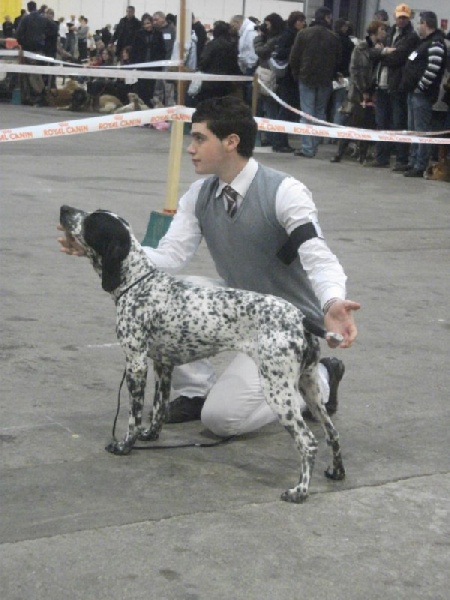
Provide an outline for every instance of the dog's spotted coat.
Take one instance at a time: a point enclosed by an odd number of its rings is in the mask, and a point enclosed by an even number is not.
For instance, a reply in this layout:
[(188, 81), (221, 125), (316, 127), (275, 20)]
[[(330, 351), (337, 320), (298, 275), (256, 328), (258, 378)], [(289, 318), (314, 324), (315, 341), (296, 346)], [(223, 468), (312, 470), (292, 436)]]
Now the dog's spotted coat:
[[(326, 472), (328, 478), (344, 479), (345, 471), (342, 461), (338, 434), (322, 404), (318, 382), (319, 343), (316, 337), (304, 332), (301, 311), (289, 303), (277, 297), (239, 290), (196, 287), (173, 278), (154, 268), (126, 222), (118, 216), (106, 211), (97, 211), (90, 214), (64, 205), (61, 209), (61, 224), (84, 248), (95, 269), (102, 278), (102, 287), (114, 297), (117, 309), (117, 335), (126, 357), (126, 380), (130, 397), (129, 427), (123, 441), (113, 441), (106, 448), (109, 452), (120, 455), (129, 454), (136, 440), (157, 440), (162, 427), (165, 404), (168, 400), (173, 367), (227, 350), (242, 351), (252, 357), (258, 366), (265, 398), (293, 439), (301, 456), (300, 478), (298, 484), (282, 494), (282, 500), (300, 502), (306, 499), (317, 448), (317, 441), (303, 419), (300, 410), (300, 392), (315, 417), (320, 421), (332, 450), (333, 464)], [(148, 357), (153, 359), (156, 383), (155, 388), (152, 421), (148, 430), (142, 427), (142, 417)]]

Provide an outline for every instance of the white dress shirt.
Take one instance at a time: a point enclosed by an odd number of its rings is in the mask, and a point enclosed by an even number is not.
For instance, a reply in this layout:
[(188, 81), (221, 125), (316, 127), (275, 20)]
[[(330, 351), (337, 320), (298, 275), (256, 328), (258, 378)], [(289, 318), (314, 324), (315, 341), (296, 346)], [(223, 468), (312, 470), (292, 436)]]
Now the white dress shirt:
[[(330, 298), (345, 298), (345, 290), (346, 276), (341, 265), (324, 240), (318, 223), (317, 212), (311, 193), (303, 183), (288, 175), (279, 186), (275, 200), (275, 206), (277, 219), (288, 235), (302, 224), (313, 222), (319, 237), (304, 242), (298, 250), (301, 262), (322, 308)], [(205, 180), (201, 179), (193, 183), (180, 200), (178, 210), (167, 233), (161, 241), (157, 249), (145, 247), (145, 251), (152, 263), (158, 268), (167, 272), (175, 273), (188, 263), (197, 250), (202, 238), (200, 227), (195, 214), (195, 207), (199, 192)], [(258, 169), (258, 162), (252, 158), (229, 185), (239, 194), (238, 207), (242, 203)], [(219, 201), (226, 201), (219, 198), (226, 183), (220, 180), (216, 195)]]

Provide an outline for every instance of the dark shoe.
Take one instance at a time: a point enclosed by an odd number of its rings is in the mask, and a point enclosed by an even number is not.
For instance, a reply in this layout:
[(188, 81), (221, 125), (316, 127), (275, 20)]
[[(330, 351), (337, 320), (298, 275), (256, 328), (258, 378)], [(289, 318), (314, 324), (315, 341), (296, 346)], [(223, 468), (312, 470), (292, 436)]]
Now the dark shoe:
[(261, 147), (267, 147), (271, 146), (271, 143), (267, 140), (261, 140)]
[(412, 168), (405, 172), (404, 171), (404, 176), (406, 177), (410, 177), (423, 178), (424, 171)]
[(325, 407), (329, 415), (331, 416), (336, 413), (338, 406), (338, 400), (337, 395), (339, 383), (342, 379), (345, 372), (345, 366), (343, 362), (336, 358), (324, 358), (319, 361), (324, 365), (327, 370), (329, 379), (329, 386), (330, 390), (328, 402), (326, 403)]
[(301, 150), (296, 150), (295, 149), (294, 156), (299, 157), (314, 158), (314, 155), (307, 154), (305, 153)]
[(205, 401), (205, 397), (195, 397), (191, 398), (184, 396), (180, 396), (167, 404), (166, 423), (181, 423), (200, 419), (201, 411)]
[(398, 173), (403, 173), (411, 169), (412, 167), (406, 164), (396, 163), (392, 171)]
[(273, 147), (273, 152), (278, 153), (294, 153), (294, 149), (289, 146), (284, 146), (286, 147)]
[(334, 163), (338, 163), (341, 162), (341, 157), (339, 156), (335, 156), (330, 159), (330, 162)]

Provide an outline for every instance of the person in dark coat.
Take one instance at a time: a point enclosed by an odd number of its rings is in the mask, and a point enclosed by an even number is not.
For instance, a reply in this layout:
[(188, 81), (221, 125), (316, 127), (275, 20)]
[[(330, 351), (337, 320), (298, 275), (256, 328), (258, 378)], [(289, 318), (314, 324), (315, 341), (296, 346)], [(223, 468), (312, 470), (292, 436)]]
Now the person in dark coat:
[[(147, 14), (143, 18), (141, 29), (136, 34), (130, 52), (130, 63), (144, 63), (165, 60), (165, 46), (163, 37), (161, 31), (153, 27), (153, 17)], [(152, 107), (155, 84), (155, 79), (139, 79), (135, 89), (137, 93), (147, 106)], [(161, 71), (161, 67), (145, 68), (146, 71)]]
[(141, 21), (135, 17), (135, 10), (134, 6), (128, 6), (126, 9), (126, 16), (121, 19), (120, 20), (114, 33), (112, 41), (116, 44), (116, 56), (120, 58), (122, 49), (127, 46), (132, 46), (133, 44), (136, 33), (141, 29)]
[[(298, 11), (293, 11), (289, 16), (287, 20), (287, 27), (281, 34), (275, 49), (275, 53), (277, 60), (283, 63), (288, 60), (293, 45), (296, 38), (297, 34), (307, 26), (305, 13)], [(299, 91), (297, 82), (294, 80), (289, 63), (284, 77), (277, 79), (277, 95), (285, 102), (294, 108), (299, 109)], [(289, 145), (287, 133), (280, 133), (276, 132), (273, 137), (273, 152), (287, 153), (294, 151)], [(276, 118), (278, 120), (294, 122), (298, 120), (298, 115), (280, 104)]]
[[(205, 47), (199, 59), (199, 70), (205, 73), (227, 75), (242, 75), (238, 65), (238, 51), (236, 42), (231, 39), (230, 28), (229, 24), (223, 21), (217, 21), (213, 27), (213, 38)], [(237, 92), (237, 84), (234, 82), (220, 82), (204, 81), (202, 85), (201, 89), (197, 97), (198, 101), (209, 98), (226, 96)]]

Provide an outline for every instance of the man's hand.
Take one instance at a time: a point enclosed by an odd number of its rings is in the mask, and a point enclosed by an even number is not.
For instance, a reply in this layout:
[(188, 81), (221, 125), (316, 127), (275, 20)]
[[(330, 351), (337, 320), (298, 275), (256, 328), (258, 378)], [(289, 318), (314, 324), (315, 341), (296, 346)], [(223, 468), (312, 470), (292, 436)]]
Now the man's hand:
[[(344, 341), (338, 346), (341, 348), (347, 348), (351, 346), (357, 337), (357, 328), (353, 316), (353, 311), (360, 310), (360, 304), (349, 300), (338, 300), (333, 302), (324, 317), (325, 327), (327, 331), (339, 333), (344, 337)], [(332, 342), (328, 346), (333, 347)]]
[(85, 252), (84, 248), (77, 242), (75, 238), (68, 233), (60, 224), (57, 227), (58, 230), (65, 232), (65, 237), (60, 237), (56, 239), (61, 246), (60, 251), (65, 253), (69, 255), (80, 256), (84, 256)]

